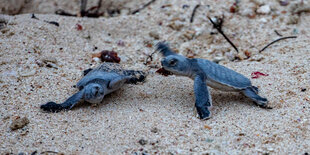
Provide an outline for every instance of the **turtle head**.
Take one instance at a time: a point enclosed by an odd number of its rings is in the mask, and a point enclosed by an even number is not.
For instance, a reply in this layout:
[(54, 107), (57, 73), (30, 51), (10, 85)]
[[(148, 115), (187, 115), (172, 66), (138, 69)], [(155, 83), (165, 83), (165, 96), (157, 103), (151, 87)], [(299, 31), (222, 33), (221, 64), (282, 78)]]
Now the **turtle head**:
[(171, 55), (166, 57), (161, 61), (161, 63), (163, 68), (168, 71), (173, 73), (173, 74), (185, 76), (189, 76), (191, 74), (190, 71), (190, 64), (189, 60), (185, 57), (181, 55)]
[(86, 85), (84, 89), (85, 89), (84, 96), (84, 100), (90, 103), (99, 103), (103, 100), (104, 96), (105, 89), (100, 84), (96, 83), (91, 83), (87, 85)]

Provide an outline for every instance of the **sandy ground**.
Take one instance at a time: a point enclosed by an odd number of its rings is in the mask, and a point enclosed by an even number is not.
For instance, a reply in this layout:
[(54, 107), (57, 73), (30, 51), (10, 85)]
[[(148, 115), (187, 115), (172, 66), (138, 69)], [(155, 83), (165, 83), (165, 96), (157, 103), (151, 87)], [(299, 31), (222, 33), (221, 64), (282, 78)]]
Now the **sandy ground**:
[[(303, 154), (310, 151), (310, 59), (309, 55), (310, 23), (309, 13), (303, 13), (299, 15), (292, 15), (290, 8), (294, 1), (287, 6), (280, 6), (279, 1), (240, 1), (239, 13), (230, 13), (229, 8), (235, 1), (195, 1), (175, 0), (167, 2), (159, 0), (136, 15), (122, 15), (111, 18), (83, 18), (59, 16), (52, 13), (35, 15), (41, 20), (32, 19), (29, 13), (12, 16), (0, 14), (1, 21), (5, 21), (0, 30), (0, 96), (1, 100), (0, 115), (0, 153), (27, 153), (51, 151), (68, 154), (170, 154), (208, 153), (213, 154)], [(251, 80), (254, 85), (259, 87), (261, 95), (267, 97), (273, 110), (262, 109), (254, 105), (251, 100), (238, 93), (228, 93), (211, 89), (213, 101), (212, 118), (204, 121), (197, 118), (194, 112), (193, 80), (183, 77), (170, 76), (166, 77), (154, 73), (157, 69), (148, 67), (158, 65), (161, 58), (159, 54), (154, 54), (154, 60), (147, 65), (143, 64), (147, 55), (155, 50), (150, 44), (156, 42), (155, 37), (169, 42), (180, 54), (213, 60), (224, 59), (219, 63), (250, 78), (252, 72), (258, 71), (270, 75)], [(126, 68), (143, 70), (150, 72), (145, 83), (127, 86), (105, 98), (99, 106), (81, 105), (68, 112), (50, 113), (42, 112), (38, 106), (49, 101), (62, 102), (77, 90), (73, 87), (81, 77), (82, 71), (100, 64), (92, 59), (91, 55), (102, 50), (115, 50), (122, 59), (121, 63)], [(244, 60), (230, 61), (236, 54), (234, 50), (220, 34), (210, 35), (210, 32), (215, 32), (206, 16), (214, 16), (225, 14), (223, 29), (240, 50), (238, 57)], [(284, 36), (298, 35), (297, 39), (291, 39), (280, 41), (259, 54), (258, 51), (271, 41), (280, 38), (274, 31), (275, 29)], [(28, 117), (29, 123), (24, 128), (12, 131), (9, 126), (17, 117)], [(188, 22), (195, 4), (203, 4), (198, 10), (193, 23)], [(266, 14), (258, 14), (254, 11), (263, 5), (268, 5), (272, 9)], [(53, 67), (39, 64), (48, 59)], [(59, 27), (43, 21), (58, 21)], [(79, 31), (75, 28), (77, 23), (83, 26), (83, 30)], [(247, 53), (251, 54), (250, 58), (244, 59)], [(290, 22), (293, 17), (298, 23)], [(310, 3), (304, 0), (305, 6)], [(255, 16), (250, 15), (253, 10)]]

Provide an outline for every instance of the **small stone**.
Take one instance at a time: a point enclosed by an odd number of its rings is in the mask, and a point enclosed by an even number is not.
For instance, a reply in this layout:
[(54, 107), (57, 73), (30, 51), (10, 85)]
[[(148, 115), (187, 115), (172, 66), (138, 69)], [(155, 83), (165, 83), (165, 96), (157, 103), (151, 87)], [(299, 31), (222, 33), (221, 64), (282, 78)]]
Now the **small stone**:
[(56, 64), (57, 63), (57, 59), (53, 57), (45, 57), (47, 58), (43, 58), (42, 61), (43, 62), (47, 64), (49, 63), (53, 63)]
[(20, 76), (23, 77), (28, 77), (32, 76), (36, 74), (36, 69), (31, 70), (29, 71), (30, 70), (19, 73)]
[(231, 52), (226, 52), (225, 55), (230, 61), (234, 61), (236, 59), (237, 55), (237, 53), (233, 51), (229, 51)]
[(160, 37), (159, 35), (156, 31), (152, 31), (150, 32), (149, 33), (150, 37), (151, 37), (157, 40), (161, 38)]
[(147, 140), (146, 140), (142, 138), (143, 139), (141, 139), (138, 141), (140, 145), (146, 145), (147, 144)]
[(287, 6), (289, 3), (289, 1), (287, 0), (280, 0), (279, 2), (281, 6)]
[(173, 21), (173, 22), (168, 25), (168, 26), (174, 30), (179, 31), (184, 27), (184, 24), (180, 21)]
[(297, 24), (299, 20), (299, 16), (297, 15), (290, 15), (287, 22), (288, 25), (295, 24)]
[(189, 31), (186, 31), (183, 35), (186, 39), (191, 40), (194, 38), (196, 32), (192, 30), (187, 30)]
[(258, 20), (262, 23), (267, 23), (269, 21), (265, 18), (262, 18)]
[(242, 13), (240, 14), (244, 16), (251, 17), (249, 18), (255, 17), (255, 12), (253, 8), (246, 8), (244, 9), (243, 9), (238, 12)]
[(218, 63), (219, 63), (219, 62), (224, 60), (224, 57), (218, 56), (216, 57), (214, 57), (213, 62)]
[(12, 122), (10, 126), (11, 130), (14, 130), (22, 128), (28, 124), (29, 122), (28, 118), (26, 117), (24, 117), (22, 118), (19, 117), (14, 120)]
[(262, 14), (269, 14), (271, 10), (269, 5), (264, 5), (260, 7), (257, 11), (257, 13)]
[(302, 88), (301, 91), (304, 92), (308, 89), (305, 88)]
[(206, 141), (206, 142), (210, 143), (214, 141), (215, 140), (211, 139), (207, 138)]
[(263, 60), (264, 59), (266, 59), (261, 55), (256, 55), (252, 56), (249, 60), (251, 61), (255, 61), (259, 62)]
[(156, 133), (158, 133), (159, 129), (155, 127), (151, 129), (151, 132)]
[(94, 56), (93, 61), (94, 61), (98, 63), (100, 63), (101, 60), (99, 59), (101, 58), (95, 57)]

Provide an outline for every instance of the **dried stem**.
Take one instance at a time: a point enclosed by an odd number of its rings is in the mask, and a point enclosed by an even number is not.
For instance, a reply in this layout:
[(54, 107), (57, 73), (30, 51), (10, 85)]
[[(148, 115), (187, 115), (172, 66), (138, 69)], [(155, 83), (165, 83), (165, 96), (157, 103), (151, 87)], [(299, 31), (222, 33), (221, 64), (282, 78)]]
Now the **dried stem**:
[(237, 48), (230, 40), (224, 33), (222, 30), (223, 19), (225, 18), (222, 18), (220, 22), (216, 23), (209, 17), (208, 18), (213, 25), (215, 29), (216, 28), (220, 34), (222, 34), (225, 39), (230, 43), (237, 52), (239, 52)]
[(200, 4), (197, 4), (194, 8), (190, 19), (190, 23), (193, 23), (194, 17), (198, 8), (200, 7)]
[(271, 45), (281, 40), (283, 40), (291, 38), (297, 38), (297, 36), (290, 36), (286, 37), (280, 38), (270, 43), (260, 50), (259, 53), (263, 51)]
[(151, 1), (147, 3), (140, 8), (137, 9), (130, 14), (135, 14), (139, 12), (147, 7), (156, 1), (157, 0), (151, 0)]

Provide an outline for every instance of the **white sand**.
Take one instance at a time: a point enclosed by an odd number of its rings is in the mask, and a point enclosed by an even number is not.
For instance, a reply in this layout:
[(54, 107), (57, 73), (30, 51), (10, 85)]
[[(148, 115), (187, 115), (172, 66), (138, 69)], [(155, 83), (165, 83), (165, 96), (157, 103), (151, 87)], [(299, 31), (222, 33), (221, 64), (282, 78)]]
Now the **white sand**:
[[(281, 13), (272, 20), (273, 13), (290, 9), (279, 5), (277, 1), (267, 2), (275, 11), (268, 15), (257, 15), (254, 19), (238, 14), (229, 13), (229, 6), (234, 2), (210, 1), (203, 1), (202, 4), (210, 4), (212, 12), (205, 7), (198, 9), (193, 25), (188, 22), (193, 8), (199, 1), (190, 3), (184, 0), (175, 0), (168, 2), (159, 0), (138, 14), (129, 16), (125, 15), (112, 18), (85, 18), (67, 17), (50, 14), (37, 14), (38, 20), (32, 19), (30, 14), (12, 16), (4, 15), (0, 16), (8, 21), (6, 28), (0, 32), (0, 96), (1, 100), (0, 115), (0, 153), (26, 153), (52, 151), (68, 154), (131, 154), (137, 152), (168, 154), (210, 153), (219, 154), (302, 154), (310, 151), (310, 86), (309, 27), (310, 21), (309, 14), (301, 13), (298, 24), (288, 25), (284, 22), (291, 18), (289, 13)], [(211, 89), (214, 107), (212, 111), (213, 115), (211, 119), (202, 121), (195, 116), (194, 109), (193, 81), (189, 78), (172, 76), (166, 77), (156, 74), (150, 74), (145, 83), (137, 85), (129, 85), (105, 98), (100, 106), (81, 105), (68, 112), (52, 113), (45, 113), (38, 109), (40, 105), (49, 101), (62, 102), (77, 90), (72, 87), (80, 79), (83, 70), (99, 64), (92, 61), (91, 54), (105, 50), (115, 50), (122, 59), (121, 64), (128, 68), (153, 72), (157, 69), (150, 69), (143, 64), (146, 55), (155, 50), (145, 46), (145, 42), (155, 42), (149, 34), (152, 30), (160, 34), (160, 40), (166, 40), (181, 53), (186, 55), (188, 48), (196, 53), (195, 57), (213, 60), (215, 56), (225, 58), (220, 63), (250, 78), (252, 72), (257, 71), (270, 74), (256, 79), (251, 79), (252, 83), (260, 88), (260, 94), (268, 98), (273, 110), (266, 110), (253, 105), (252, 101), (238, 93), (228, 93)], [(206, 16), (220, 15), (225, 12), (224, 31), (239, 48), (241, 54), (247, 50), (254, 55), (250, 59), (230, 62), (226, 54), (235, 51), (220, 34), (209, 35), (210, 31), (214, 31)], [(285, 36), (298, 35), (298, 39), (290, 39), (278, 42), (258, 55), (257, 51), (270, 42), (278, 38), (274, 31), (275, 29)], [(30, 123), (22, 129), (11, 131), (9, 127), (11, 123), (17, 116), (29, 118)], [(36, 62), (45, 58), (56, 58), (58, 69), (38, 66)], [(190, 31), (204, 31), (201, 35), (191, 40), (183, 39), (182, 35)], [(179, 31), (173, 30), (168, 25), (175, 19), (185, 26)], [(243, 0), (240, 11), (250, 6), (250, 2)], [(59, 22), (59, 27), (43, 22), (43, 20)], [(83, 26), (83, 31), (77, 31), (74, 26), (78, 23)], [(155, 54), (153, 64), (159, 64), (160, 56)], [(249, 61), (253, 57), (264, 57), (262, 61)], [(148, 141), (144, 146), (137, 142), (142, 138)], [(120, 40), (126, 42), (124, 47), (116, 45)], [(190, 5), (188, 9), (181, 9), (184, 4)], [(169, 7), (160, 8), (167, 4), (173, 4)], [(155, 128), (159, 129), (157, 133), (151, 132)], [(266, 19), (268, 23), (262, 23), (262, 18)], [(29, 77), (22, 77), (29, 73)], [(302, 92), (303, 87), (306, 91)]]

